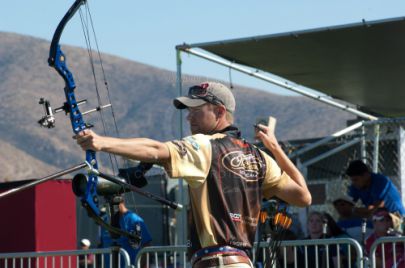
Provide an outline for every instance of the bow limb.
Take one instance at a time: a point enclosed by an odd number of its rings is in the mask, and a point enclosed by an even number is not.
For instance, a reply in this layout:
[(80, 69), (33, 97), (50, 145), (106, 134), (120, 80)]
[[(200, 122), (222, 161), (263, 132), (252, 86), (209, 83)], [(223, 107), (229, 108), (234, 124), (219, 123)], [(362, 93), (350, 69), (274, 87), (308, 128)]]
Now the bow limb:
[[(65, 86), (64, 90), (66, 99), (64, 106), (70, 118), (72, 128), (74, 133), (77, 134), (87, 128), (89, 127), (84, 121), (82, 114), (79, 109), (77, 100), (74, 92), (76, 87), (73, 75), (69, 70), (66, 63), (66, 58), (59, 44), (60, 38), (66, 25), (82, 5), (86, 3), (86, 0), (76, 0), (62, 19), (57, 28), (53, 36), (50, 48), (48, 63), (52, 67), (61, 75), (65, 82)], [(109, 224), (101, 217), (101, 213), (98, 204), (98, 199), (96, 187), (97, 186), (98, 178), (96, 174), (89, 174), (85, 193), (81, 197), (81, 202), (88, 212), (89, 216), (93, 218), (96, 222), (106, 229), (111, 233), (126, 236), (137, 241), (140, 241), (139, 234), (134, 234), (126, 232)], [(90, 164), (92, 169), (98, 169), (98, 165), (95, 152), (88, 150), (86, 152), (86, 162)]]
[[(53, 67), (55, 66), (55, 62), (57, 62), (57, 52), (59, 47), (59, 43), (61, 35), (66, 25), (69, 21), (74, 15), (81, 6), (81, 5), (85, 4), (87, 0), (76, 0), (72, 6), (70, 8), (58, 25), (57, 29), (55, 31), (51, 44), (49, 57), (48, 61), (49, 65)], [(64, 77), (65, 79), (64, 75), (60, 74)], [(74, 83), (73, 86), (74, 88)]]

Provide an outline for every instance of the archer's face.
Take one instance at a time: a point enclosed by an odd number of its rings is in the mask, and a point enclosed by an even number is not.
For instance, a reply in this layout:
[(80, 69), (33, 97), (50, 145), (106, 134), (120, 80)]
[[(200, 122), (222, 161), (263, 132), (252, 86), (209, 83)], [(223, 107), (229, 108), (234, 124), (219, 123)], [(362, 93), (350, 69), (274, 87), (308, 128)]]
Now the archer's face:
[(215, 106), (210, 104), (206, 104), (196, 107), (192, 107), (188, 108), (188, 112), (187, 119), (189, 121), (191, 133), (193, 134), (209, 134), (213, 132), (217, 125), (217, 118), (215, 114)]

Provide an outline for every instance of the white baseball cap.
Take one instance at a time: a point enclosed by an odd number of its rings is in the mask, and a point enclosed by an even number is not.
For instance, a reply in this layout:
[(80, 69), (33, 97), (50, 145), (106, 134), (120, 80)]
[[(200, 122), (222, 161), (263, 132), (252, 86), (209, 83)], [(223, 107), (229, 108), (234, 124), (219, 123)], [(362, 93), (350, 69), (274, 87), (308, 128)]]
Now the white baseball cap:
[(91, 242), (87, 239), (83, 239), (80, 241), (81, 245), (89, 247), (91, 244)]

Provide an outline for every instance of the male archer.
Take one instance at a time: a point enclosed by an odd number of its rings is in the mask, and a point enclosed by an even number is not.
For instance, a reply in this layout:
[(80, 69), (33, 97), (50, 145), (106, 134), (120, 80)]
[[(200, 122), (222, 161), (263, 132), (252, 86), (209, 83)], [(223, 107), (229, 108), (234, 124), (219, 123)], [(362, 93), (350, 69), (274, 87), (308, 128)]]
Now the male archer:
[(278, 197), (292, 205), (307, 206), (311, 204), (311, 195), (307, 187), (303, 176), (285, 154), (279, 145), (276, 138), (266, 126), (260, 125), (257, 136), (271, 152), (275, 160), (265, 153), (243, 139), (237, 127), (233, 125), (235, 108), (235, 100), (231, 91), (222, 84), (214, 82), (206, 82), (190, 88), (187, 96), (176, 98), (173, 105), (178, 109), (188, 109), (187, 117), (192, 135), (185, 138), (164, 143), (146, 138), (135, 138), (125, 139), (101, 136), (90, 130), (86, 130), (76, 135), (77, 143), (85, 150), (104, 151), (144, 162), (156, 163), (164, 167), (171, 178), (183, 178), (188, 182), (192, 216), (192, 223), (190, 227), (190, 252), (192, 267), (198, 267), (252, 267), (249, 254), (254, 242), (262, 198)]

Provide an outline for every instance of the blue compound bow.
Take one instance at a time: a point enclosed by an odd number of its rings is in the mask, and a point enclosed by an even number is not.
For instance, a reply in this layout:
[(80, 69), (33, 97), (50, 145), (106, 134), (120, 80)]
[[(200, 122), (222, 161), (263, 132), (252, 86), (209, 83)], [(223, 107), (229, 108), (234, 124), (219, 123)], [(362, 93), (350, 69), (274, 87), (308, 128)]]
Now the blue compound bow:
[[(40, 103), (44, 105), (46, 115), (38, 122), (43, 126), (50, 128), (54, 127), (55, 121), (53, 113), (59, 111), (63, 111), (70, 116), (71, 124), (74, 133), (77, 134), (82, 131), (91, 127), (91, 125), (85, 123), (83, 116), (79, 109), (79, 105), (86, 100), (77, 102), (75, 94), (76, 85), (72, 74), (67, 67), (66, 58), (59, 44), (60, 38), (65, 26), (83, 4), (86, 4), (86, 0), (76, 0), (65, 15), (59, 24), (54, 34), (50, 48), (48, 63), (52, 67), (61, 75), (65, 82), (64, 92), (65, 92), (66, 101), (62, 107), (52, 110), (50, 102), (41, 98)], [(86, 160), (89, 170), (87, 177), (87, 184), (84, 191), (74, 191), (79, 194), (83, 205), (88, 212), (89, 216), (93, 218), (96, 222), (112, 234), (126, 236), (135, 241), (139, 242), (140, 238), (139, 233), (128, 233), (106, 222), (102, 216), (98, 204), (98, 197), (97, 192), (98, 176), (102, 177), (117, 184), (121, 187), (120, 193), (128, 191), (133, 191), (169, 206), (175, 209), (181, 209), (181, 205), (167, 200), (144, 191), (127, 183), (116, 177), (102, 173), (98, 169), (98, 165), (95, 151), (86, 150)], [(112, 105), (100, 106), (92, 110), (96, 111)]]
[[(82, 5), (86, 3), (86, 0), (76, 0), (65, 15), (59, 24), (53, 36), (50, 48), (48, 63), (52, 67), (61, 75), (65, 82), (65, 87), (64, 89), (66, 100), (62, 108), (70, 116), (71, 124), (74, 133), (76, 134), (92, 126), (85, 123), (82, 114), (79, 109), (79, 105), (76, 99), (75, 92), (76, 85), (72, 74), (67, 67), (66, 57), (62, 51), (59, 43), (61, 35), (66, 25)], [(81, 196), (81, 202), (88, 212), (89, 216), (91, 217), (99, 224), (110, 232), (119, 235), (123, 235), (135, 240), (140, 240), (139, 234), (128, 233), (105, 222), (101, 215), (98, 205), (97, 186), (98, 179), (97, 175), (93, 173), (89, 173), (86, 189), (83, 196)], [(96, 152), (88, 150), (85, 152), (86, 161), (94, 170), (98, 170), (98, 163), (96, 157)], [(44, 125), (49, 128), (54, 126), (54, 120), (49, 102), (42, 100), (41, 100), (50, 113), (43, 119)]]

